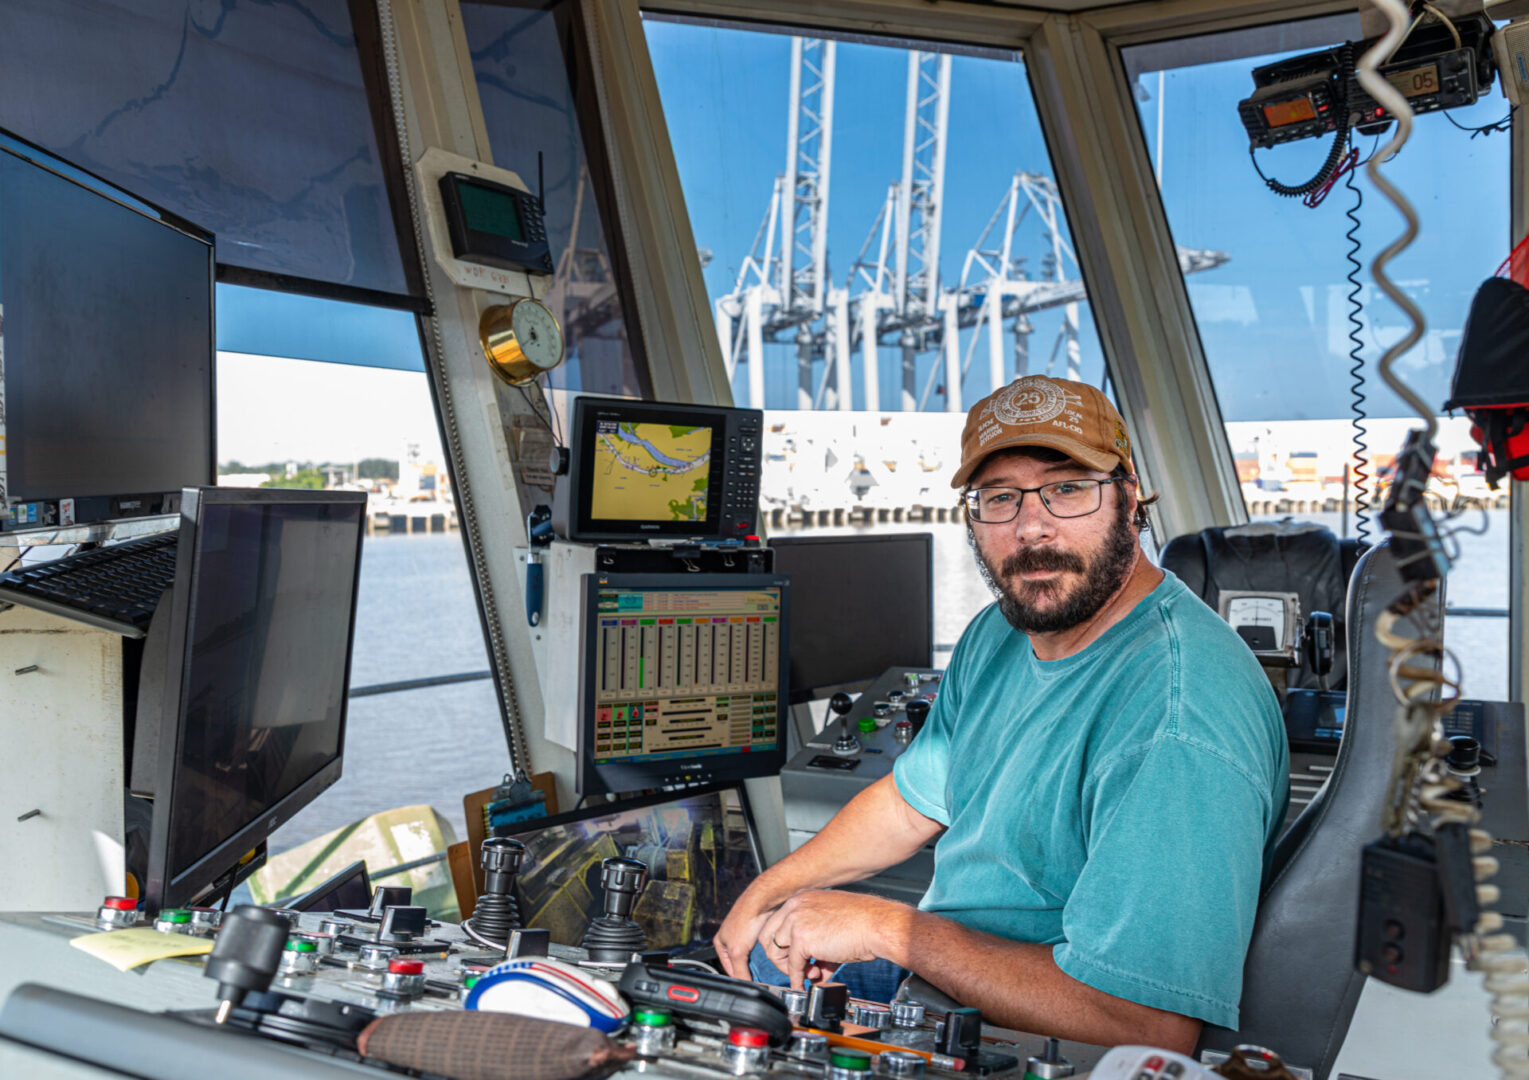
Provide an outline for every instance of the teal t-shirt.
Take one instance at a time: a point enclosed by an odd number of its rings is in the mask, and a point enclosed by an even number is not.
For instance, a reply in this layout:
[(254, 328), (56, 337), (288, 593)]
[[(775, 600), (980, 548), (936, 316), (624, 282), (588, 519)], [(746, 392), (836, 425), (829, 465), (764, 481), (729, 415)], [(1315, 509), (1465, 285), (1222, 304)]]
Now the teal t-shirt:
[(974, 619), (958, 644), (925, 727), (894, 765), (897, 788), (912, 808), (947, 827), (936, 846), (934, 876), (920, 907), (974, 929), (1017, 941), (1054, 945), (1054, 962), (1072, 978), (1115, 996), (1236, 1029), (1245, 955), (1265, 870), (1283, 820), (1288, 794), (1288, 752), (1279, 706), (1260, 665), (1234, 631), (1171, 573), (1122, 620), (1077, 655), (1043, 663), (993, 604)]

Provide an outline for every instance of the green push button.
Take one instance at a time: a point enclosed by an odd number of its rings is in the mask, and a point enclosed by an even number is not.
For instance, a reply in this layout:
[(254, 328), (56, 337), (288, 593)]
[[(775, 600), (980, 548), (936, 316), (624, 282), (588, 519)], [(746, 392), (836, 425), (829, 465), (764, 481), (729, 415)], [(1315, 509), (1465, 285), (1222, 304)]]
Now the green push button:
[(175, 924), (188, 924), (191, 920), (191, 914), (189, 910), (178, 908), (174, 909), (163, 909), (159, 914), (159, 921)]
[(829, 1060), (832, 1067), (858, 1071), (870, 1071), (871, 1058), (868, 1053), (854, 1049), (838, 1047), (831, 1047), (829, 1053)]
[(300, 953), (311, 953), (316, 951), (316, 947), (314, 943), (310, 941), (298, 940), (289, 940), (285, 946), (285, 950)]
[(871, 734), (878, 728), (874, 718), (863, 718), (858, 721), (858, 728), (861, 733)]
[(657, 1009), (650, 1010), (639, 1010), (634, 1013), (633, 1022), (639, 1026), (656, 1028), (668, 1026), (671, 1022), (671, 1014), (667, 1010)]
[(479, 982), (480, 975), (473, 974), (465, 977), (463, 981), (463, 987), (470, 990)]

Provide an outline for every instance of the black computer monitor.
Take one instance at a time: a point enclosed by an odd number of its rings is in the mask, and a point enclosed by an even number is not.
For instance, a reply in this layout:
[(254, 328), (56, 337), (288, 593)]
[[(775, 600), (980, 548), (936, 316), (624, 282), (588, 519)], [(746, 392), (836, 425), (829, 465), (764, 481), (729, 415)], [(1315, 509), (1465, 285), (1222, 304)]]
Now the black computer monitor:
[(526, 854), (517, 878), (516, 891), (524, 926), (547, 930), (553, 944), (578, 946), (590, 922), (602, 914), (601, 862), (607, 857), (633, 857), (649, 866), (649, 879), (631, 914), (644, 929), (649, 948), (669, 950), (681, 956), (707, 949), (730, 908), (763, 869), (745, 792), (741, 784), (646, 797), (615, 804), (594, 804), (573, 812), (493, 828), (492, 835), (514, 837), (526, 845)]
[(665, 537), (740, 540), (756, 533), (761, 449), (762, 413), (758, 410), (583, 397), (573, 401), (568, 476), (559, 480), (553, 504), (555, 530), (566, 539), (591, 542), (637, 540)]
[(4, 353), (0, 408), (6, 439), (0, 470), (0, 530), (38, 528), (167, 511), (183, 487), (214, 483), (214, 255), (211, 235), (92, 179), (57, 159), (0, 131), (0, 324)]
[(854, 690), (894, 666), (928, 668), (933, 662), (932, 535), (925, 533), (773, 538), (774, 571), (791, 576), (793, 601), (790, 623), (789, 702), (800, 703), (843, 689)]
[(625, 793), (706, 782), (720, 782), (777, 774), (785, 759), (786, 665), (790, 591), (788, 580), (777, 574), (584, 575), (581, 615), (579, 793)]
[(366, 498), (365, 493), (210, 488), (183, 492), (175, 583), (155, 616), (151, 640), (167, 618), (164, 671), (143, 674), (164, 679), (158, 721), (138, 716), (137, 739), (151, 740), (158, 759), (144, 896), (150, 909), (202, 901), (228, 890), (243, 874), (233, 870), (275, 830), (341, 776), (348, 680)]

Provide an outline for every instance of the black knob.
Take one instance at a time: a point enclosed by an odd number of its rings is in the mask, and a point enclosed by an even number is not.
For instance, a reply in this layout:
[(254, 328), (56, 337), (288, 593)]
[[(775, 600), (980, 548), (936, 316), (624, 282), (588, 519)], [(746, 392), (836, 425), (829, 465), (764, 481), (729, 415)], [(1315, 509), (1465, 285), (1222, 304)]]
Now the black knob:
[(807, 1026), (826, 1031), (837, 1032), (847, 1014), (849, 1003), (849, 991), (846, 984), (831, 982), (810, 986), (806, 1014)]
[(204, 968), (204, 975), (217, 981), (217, 996), (221, 1003), (216, 1016), (221, 1024), (233, 1008), (241, 1004), (248, 993), (267, 990), (276, 971), (291, 928), (287, 919), (268, 909), (243, 905), (224, 917), (211, 954)]
[(915, 736), (921, 731), (930, 711), (930, 704), (925, 698), (915, 698), (908, 701), (905, 707), (906, 716), (912, 724)]
[(606, 914), (628, 920), (637, 895), (646, 884), (648, 869), (646, 863), (630, 858), (614, 857), (605, 859), (602, 863), (601, 883), (605, 892), (604, 909)]
[(1447, 757), (1447, 764), (1450, 770), (1459, 773), (1471, 774), (1480, 768), (1481, 746), (1475, 738), (1465, 735), (1455, 735), (1448, 738), (1451, 748)]
[(836, 692), (829, 700), (829, 709), (841, 716), (847, 716), (854, 704), (853, 698), (849, 694), (842, 692)]
[(973, 1008), (957, 1008), (947, 1012), (940, 1035), (939, 1044), (940, 1052), (952, 1057), (964, 1058), (972, 1055), (980, 1045), (981, 1019), (980, 1010)]
[(378, 886), (374, 891), (369, 913), (373, 917), (381, 919), (387, 907), (398, 906), (410, 906), (412, 899), (412, 887), (398, 887)]

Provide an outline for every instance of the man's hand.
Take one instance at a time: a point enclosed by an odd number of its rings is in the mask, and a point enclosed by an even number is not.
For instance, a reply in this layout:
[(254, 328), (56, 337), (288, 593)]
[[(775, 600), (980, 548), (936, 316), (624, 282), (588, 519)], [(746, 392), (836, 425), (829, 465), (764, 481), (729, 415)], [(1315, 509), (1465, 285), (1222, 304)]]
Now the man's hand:
[(800, 990), (805, 982), (827, 982), (840, 964), (871, 960), (888, 954), (887, 941), (906, 927), (911, 908), (877, 897), (837, 891), (813, 890), (795, 895), (770, 914), (758, 936), (772, 962), (790, 978), (792, 987)]
[(902, 798), (891, 775), (880, 778), (850, 801), (815, 837), (768, 869), (748, 887), (730, 912), (713, 940), (724, 969), (734, 977), (749, 978), (748, 957), (756, 941), (769, 945), (763, 926), (796, 894), (862, 879), (906, 860), (941, 832), (942, 825), (918, 813)]
[(759, 905), (746, 892), (731, 909), (712, 941), (725, 972), (734, 978), (751, 979), (749, 957), (755, 943), (761, 940), (760, 936), (765, 923), (778, 909)]

